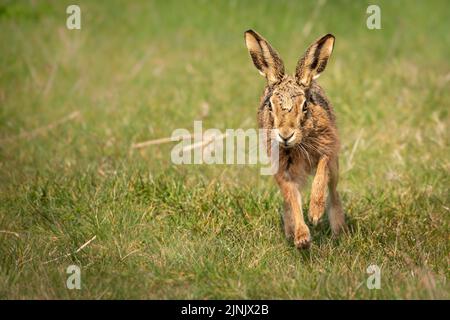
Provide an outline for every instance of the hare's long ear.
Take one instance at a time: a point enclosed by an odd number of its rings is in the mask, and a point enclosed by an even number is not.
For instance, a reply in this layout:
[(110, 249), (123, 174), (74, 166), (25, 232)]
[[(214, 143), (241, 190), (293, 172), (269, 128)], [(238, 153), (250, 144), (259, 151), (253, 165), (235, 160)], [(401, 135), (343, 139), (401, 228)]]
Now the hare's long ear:
[(335, 38), (332, 34), (327, 34), (314, 42), (307, 50), (304, 55), (299, 61), (296, 68), (296, 79), (298, 83), (305, 86), (309, 86), (312, 80), (318, 78), (325, 68), (333, 50)]
[(256, 32), (252, 30), (245, 31), (245, 42), (251, 57), (255, 66), (263, 76), (265, 76), (267, 80), (269, 85), (271, 85), (279, 81), (283, 78), (284, 74), (284, 65), (281, 59), (278, 54), (265, 39)]

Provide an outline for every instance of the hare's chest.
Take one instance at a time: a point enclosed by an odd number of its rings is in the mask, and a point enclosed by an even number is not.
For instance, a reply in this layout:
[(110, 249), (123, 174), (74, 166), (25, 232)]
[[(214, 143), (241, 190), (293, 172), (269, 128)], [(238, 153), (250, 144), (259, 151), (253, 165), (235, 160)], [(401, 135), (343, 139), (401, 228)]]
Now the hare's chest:
[(292, 154), (288, 154), (283, 157), (283, 161), (280, 162), (282, 172), (285, 179), (289, 181), (292, 181), (302, 186), (306, 181), (313, 168), (311, 164), (299, 154), (294, 153)]

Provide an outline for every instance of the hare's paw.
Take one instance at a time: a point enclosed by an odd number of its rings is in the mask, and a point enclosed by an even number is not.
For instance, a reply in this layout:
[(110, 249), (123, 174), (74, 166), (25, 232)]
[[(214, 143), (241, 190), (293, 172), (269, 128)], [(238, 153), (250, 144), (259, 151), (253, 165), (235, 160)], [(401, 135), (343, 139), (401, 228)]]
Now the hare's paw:
[(313, 225), (317, 225), (319, 221), (323, 215), (325, 210), (325, 202), (322, 200), (316, 201), (318, 200), (311, 200), (308, 214), (309, 218)]
[(309, 248), (311, 242), (311, 238), (309, 230), (305, 225), (295, 231), (294, 239), (294, 243), (297, 248), (300, 249), (305, 249)]

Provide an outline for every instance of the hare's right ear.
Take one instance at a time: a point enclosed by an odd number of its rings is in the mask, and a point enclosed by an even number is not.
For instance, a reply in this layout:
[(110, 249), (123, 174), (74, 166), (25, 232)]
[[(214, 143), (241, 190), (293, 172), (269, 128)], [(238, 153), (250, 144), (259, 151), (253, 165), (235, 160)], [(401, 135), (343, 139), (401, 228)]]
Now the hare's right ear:
[(249, 30), (245, 32), (245, 42), (251, 57), (255, 66), (263, 76), (265, 76), (270, 86), (282, 79), (284, 75), (284, 65), (281, 59), (278, 54), (270, 45), (265, 39), (253, 30)]

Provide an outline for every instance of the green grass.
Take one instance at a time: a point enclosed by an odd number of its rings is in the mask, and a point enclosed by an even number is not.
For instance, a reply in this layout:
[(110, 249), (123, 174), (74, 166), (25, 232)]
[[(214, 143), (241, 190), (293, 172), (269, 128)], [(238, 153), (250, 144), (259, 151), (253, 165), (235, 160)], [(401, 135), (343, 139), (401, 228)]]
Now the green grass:
[[(65, 29), (65, 9), (72, 1), (0, 1), (0, 240), (0, 298), (93, 298), (223, 298), (354, 299), (450, 298), (449, 271), (450, 150), (449, 146), (450, 22), (448, 1), (381, 1), (382, 30), (366, 29), (366, 1), (328, 1), (316, 11), (317, 1), (148, 1), (107, 1), (78, 1), (82, 11), (82, 30), (72, 31)], [(138, 151), (129, 149), (134, 142), (169, 136), (175, 128), (193, 129), (193, 121), (202, 119), (204, 128), (256, 127), (256, 109), (264, 81), (253, 67), (243, 42), (243, 32), (253, 27), (277, 48), (291, 72), (309, 43), (328, 31), (336, 35), (336, 48), (321, 81), (335, 107), (342, 141), (340, 190), (351, 232), (333, 241), (327, 221), (312, 230), (313, 244), (309, 251), (300, 252), (285, 240), (280, 223), (281, 197), (272, 177), (260, 176), (258, 166), (216, 165), (174, 166), (170, 160), (171, 145), (152, 146)], [(66, 289), (66, 268), (73, 263), (82, 268), (82, 290)], [(381, 290), (368, 290), (366, 268), (373, 263), (382, 268)], [(57, 121), (77, 110), (80, 116), (32, 136), (26, 134)], [(74, 252), (96, 235), (95, 240), (78, 252)]]

